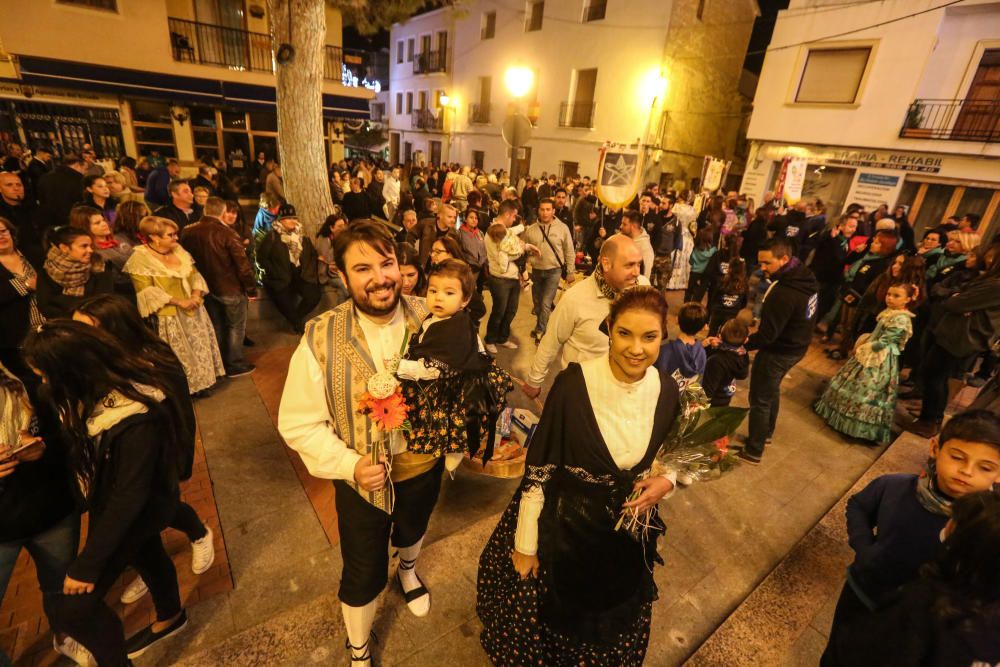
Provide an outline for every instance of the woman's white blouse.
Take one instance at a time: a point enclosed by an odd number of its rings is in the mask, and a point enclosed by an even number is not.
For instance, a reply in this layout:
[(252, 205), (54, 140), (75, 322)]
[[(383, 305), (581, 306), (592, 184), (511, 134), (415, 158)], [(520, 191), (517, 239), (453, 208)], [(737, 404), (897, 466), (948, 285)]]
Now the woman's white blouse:
[[(588, 397), (602, 437), (616, 465), (622, 470), (631, 468), (641, 461), (647, 450), (651, 436), (660, 389), (660, 375), (655, 366), (649, 367), (642, 379), (634, 383), (626, 383), (619, 380), (612, 373), (608, 355), (580, 362)], [(542, 487), (535, 486), (522, 494), (515, 540), (515, 550), (531, 556), (537, 552), (537, 524), (544, 502)], [(676, 483), (676, 472), (670, 471), (664, 474), (672, 483)], [(664, 499), (673, 494), (673, 488)]]

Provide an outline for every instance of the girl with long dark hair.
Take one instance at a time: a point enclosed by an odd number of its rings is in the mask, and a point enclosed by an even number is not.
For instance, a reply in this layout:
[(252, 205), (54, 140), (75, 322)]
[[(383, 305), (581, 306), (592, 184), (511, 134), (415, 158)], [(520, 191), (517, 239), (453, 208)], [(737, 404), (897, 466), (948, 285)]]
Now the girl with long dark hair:
[[(164, 371), (173, 386), (173, 392), (182, 410), (182, 421), (177, 424), (182, 465), (180, 473), (180, 481), (190, 480), (195, 452), (196, 420), (183, 367), (168, 344), (156, 335), (152, 329), (141, 318), (137, 309), (131, 302), (117, 295), (100, 295), (84, 301), (72, 316), (74, 320), (102, 329), (119, 340), (122, 353), (142, 357)], [(169, 527), (185, 533), (192, 545), (192, 570), (194, 574), (202, 574), (212, 566), (215, 556), (213, 532), (203, 522), (189, 504), (180, 501)], [(142, 598), (149, 591), (147, 586), (139, 575), (126, 587), (120, 599), (123, 604), (131, 604)]]
[[(27, 338), (23, 356), (42, 381), (41, 393), (59, 416), (79, 499), (90, 515), (86, 543), (67, 570), (62, 593), (49, 601), (52, 630), (68, 634), (89, 650), (101, 666), (120, 666), (185, 625), (187, 618), (180, 602), (176, 572), (159, 536), (174, 515), (179, 499), (179, 425), (183, 423), (183, 408), (166, 373), (141, 356), (122, 354), (118, 341), (105, 331), (77, 322), (61, 320), (44, 324)], [(135, 566), (151, 589), (158, 619), (126, 642), (121, 620), (102, 598), (127, 565)]]

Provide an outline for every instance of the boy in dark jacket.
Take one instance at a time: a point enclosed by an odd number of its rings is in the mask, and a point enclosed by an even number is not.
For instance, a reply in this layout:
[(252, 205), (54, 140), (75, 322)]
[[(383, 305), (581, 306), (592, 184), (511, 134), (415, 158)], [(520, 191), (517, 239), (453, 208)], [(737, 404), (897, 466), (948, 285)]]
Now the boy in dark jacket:
[(734, 318), (727, 321), (721, 328), (719, 342), (709, 350), (702, 381), (702, 387), (711, 402), (711, 407), (728, 407), (735, 392), (735, 380), (747, 379), (750, 365), (749, 358), (744, 346), (748, 338), (748, 327), (740, 319)]
[(817, 294), (818, 286), (814, 275), (793, 255), (791, 245), (785, 238), (774, 238), (757, 253), (762, 272), (773, 281), (763, 297), (760, 327), (748, 338), (746, 350), (759, 350), (752, 364), (749, 397), (750, 406), (749, 431), (745, 448), (738, 454), (742, 460), (751, 464), (758, 464), (763, 454), (765, 443), (771, 438), (776, 424), (780, 399), (780, 384), (785, 375), (805, 355), (812, 338), (818, 298)]
[(849, 542), (856, 554), (836, 608), (827, 649), (820, 666), (832, 665), (829, 648), (836, 643), (838, 633), (850, 622), (878, 609), (895, 589), (915, 579), (921, 566), (939, 555), (941, 548), (941, 534), (949, 520), (953, 500), (967, 494), (991, 489), (1000, 479), (1000, 417), (986, 410), (974, 410), (956, 416), (947, 424), (940, 437), (931, 441), (931, 451), (926, 470), (920, 475), (892, 474), (879, 477), (848, 501), (846, 512)]

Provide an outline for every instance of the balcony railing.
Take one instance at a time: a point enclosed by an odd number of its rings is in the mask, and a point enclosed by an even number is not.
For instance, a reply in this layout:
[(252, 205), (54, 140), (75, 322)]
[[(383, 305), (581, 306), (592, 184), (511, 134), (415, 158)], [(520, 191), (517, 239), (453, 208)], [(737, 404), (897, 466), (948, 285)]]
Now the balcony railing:
[(419, 74), (441, 72), (445, 72), (446, 68), (447, 50), (439, 50), (416, 54), (413, 63), (413, 74)]
[[(273, 72), (272, 39), (268, 34), (169, 17), (168, 21), (174, 61), (209, 65), (244, 71)], [(370, 82), (373, 74), (380, 69), (380, 62), (366, 58), (365, 52), (349, 53), (346, 60), (341, 47), (326, 45), (323, 53), (324, 79), (343, 83), (347, 85), (359, 85), (367, 77)], [(359, 80), (355, 83), (347, 81), (348, 75)], [(382, 84), (388, 86), (387, 65), (386, 74)]]
[(560, 110), (559, 123), (559, 127), (582, 128), (592, 128), (596, 102), (562, 102)]
[(473, 103), (469, 105), (469, 109), (468, 124), (490, 124), (491, 106), (488, 104)]
[(426, 130), (443, 130), (443, 120), (444, 114), (440, 112), (436, 118), (429, 109), (417, 109), (412, 111), (411, 118), (411, 126), (413, 129)]
[(911, 103), (899, 135), (903, 138), (914, 138), (961, 141), (988, 142), (1000, 142), (1000, 100), (961, 100), (919, 99)]

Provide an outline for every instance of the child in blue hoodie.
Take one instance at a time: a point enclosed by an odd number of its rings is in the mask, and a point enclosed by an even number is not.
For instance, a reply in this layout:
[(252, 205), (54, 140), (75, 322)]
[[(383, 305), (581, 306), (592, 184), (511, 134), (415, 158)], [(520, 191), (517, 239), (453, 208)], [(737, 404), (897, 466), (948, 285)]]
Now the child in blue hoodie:
[(681, 386), (699, 377), (704, 373), (707, 356), (702, 342), (696, 337), (707, 329), (707, 311), (701, 303), (690, 302), (683, 305), (678, 314), (678, 322), (681, 332), (677, 338), (662, 345), (656, 364), (657, 368), (674, 377)]

